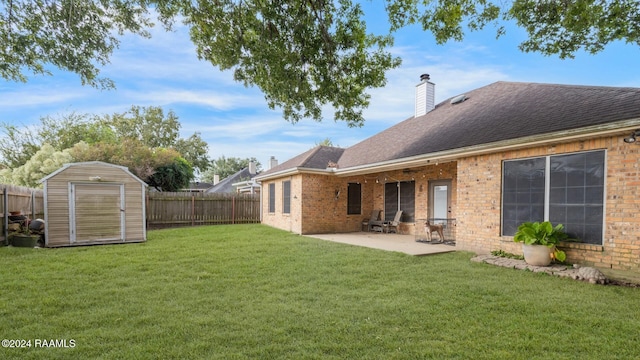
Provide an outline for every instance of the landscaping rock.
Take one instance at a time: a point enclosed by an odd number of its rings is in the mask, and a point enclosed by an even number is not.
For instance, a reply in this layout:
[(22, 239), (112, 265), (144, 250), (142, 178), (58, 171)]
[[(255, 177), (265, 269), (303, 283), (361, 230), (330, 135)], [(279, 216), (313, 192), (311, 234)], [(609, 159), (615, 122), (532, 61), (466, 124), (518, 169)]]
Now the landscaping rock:
[(472, 261), (520, 270), (526, 270), (538, 273), (546, 273), (550, 275), (562, 277), (568, 277), (577, 280), (586, 281), (593, 284), (607, 284), (609, 281), (603, 273), (597, 269), (589, 267), (582, 267), (577, 265), (569, 266), (556, 264), (548, 266), (536, 266), (527, 264), (524, 260), (513, 259), (490, 255), (477, 255), (471, 259)]

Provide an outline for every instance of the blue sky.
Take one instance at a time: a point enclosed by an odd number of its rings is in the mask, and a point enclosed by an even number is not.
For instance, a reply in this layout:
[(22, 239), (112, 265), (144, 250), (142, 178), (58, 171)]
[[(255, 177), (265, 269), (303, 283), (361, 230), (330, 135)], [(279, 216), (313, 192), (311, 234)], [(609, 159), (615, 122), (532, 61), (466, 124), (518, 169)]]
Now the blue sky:
[[(181, 134), (185, 138), (198, 131), (209, 146), (209, 154), (213, 160), (221, 156), (246, 158), (255, 156), (267, 170), (270, 156), (275, 156), (281, 163), (329, 137), (336, 146), (347, 147), (412, 116), (414, 107), (414, 91), (421, 73), (428, 73), (436, 86), (436, 103), (451, 97), (497, 81), (507, 81), (612, 86), (640, 87), (640, 47), (618, 43), (609, 45), (604, 52), (596, 55), (578, 53), (575, 59), (562, 60), (537, 54), (520, 52), (516, 46), (526, 37), (523, 31), (512, 27), (508, 28), (507, 35), (496, 40), (494, 28), (468, 34), (464, 41), (437, 45), (430, 34), (415, 26), (398, 31), (392, 52), (403, 59), (401, 67), (389, 72), (387, 87), (371, 90), (371, 105), (364, 113), (366, 121), (362, 128), (349, 128), (342, 122), (333, 122), (331, 109), (326, 109), (324, 122), (304, 120), (296, 124), (286, 123), (278, 109), (270, 110), (258, 88), (248, 88), (234, 82), (230, 71), (222, 72), (208, 63), (197, 60), (194, 47), (190, 41), (186, 27), (177, 27), (175, 32), (168, 33), (159, 27), (153, 30), (152, 40), (126, 35), (101, 74), (116, 81), (117, 90), (103, 91), (81, 85), (78, 75), (55, 71), (53, 76), (31, 76), (28, 84), (0, 81), (0, 121), (20, 125), (34, 125), (45, 115), (57, 116), (71, 112), (95, 114), (110, 114), (127, 111), (131, 106), (161, 106), (165, 111), (174, 110), (182, 125)], [(370, 31), (383, 32), (387, 27), (382, 5), (372, 2), (367, 5), (367, 20)]]

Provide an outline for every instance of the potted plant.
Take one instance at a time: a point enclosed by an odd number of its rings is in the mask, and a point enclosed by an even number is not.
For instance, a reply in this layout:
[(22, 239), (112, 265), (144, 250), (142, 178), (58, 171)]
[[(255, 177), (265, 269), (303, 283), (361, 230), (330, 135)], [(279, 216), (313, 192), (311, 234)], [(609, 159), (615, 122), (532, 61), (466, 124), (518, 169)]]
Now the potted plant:
[(529, 265), (548, 266), (554, 258), (561, 262), (566, 261), (566, 254), (561, 250), (556, 247), (560, 242), (568, 240), (568, 236), (563, 230), (563, 225), (559, 224), (554, 227), (549, 221), (542, 222), (525, 222), (520, 225), (514, 237), (514, 242), (523, 242), (523, 251), (525, 260)]
[(9, 236), (9, 244), (16, 247), (35, 247), (37, 243), (40, 238), (40, 235), (31, 234), (29, 228), (28, 224), (28, 220), (25, 216), (21, 223), (15, 223), (10, 225), (18, 225), (18, 232), (11, 233)]

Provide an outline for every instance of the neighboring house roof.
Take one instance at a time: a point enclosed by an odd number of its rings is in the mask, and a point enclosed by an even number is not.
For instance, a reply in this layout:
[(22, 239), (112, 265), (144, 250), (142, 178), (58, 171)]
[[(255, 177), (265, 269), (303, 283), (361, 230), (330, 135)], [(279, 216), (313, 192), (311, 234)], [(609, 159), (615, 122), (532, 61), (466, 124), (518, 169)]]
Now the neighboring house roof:
[(248, 179), (255, 177), (255, 174), (251, 174), (248, 167), (246, 167), (222, 180), (205, 191), (205, 193), (232, 193), (237, 192), (233, 184)]
[[(531, 143), (541, 139), (556, 136), (584, 135), (601, 131), (640, 126), (640, 88), (565, 85), (504, 82), (500, 81), (466, 93), (464, 101), (454, 104), (448, 99), (436, 105), (435, 109), (419, 117), (412, 117), (344, 150), (337, 162), (338, 166), (336, 173), (347, 173), (381, 164), (406, 162), (415, 158), (423, 159), (424, 155), (435, 154), (460, 153), (464, 150), (483, 147), (496, 149), (509, 143)], [(285, 171), (282, 167), (303, 156), (302, 154), (278, 166), (280, 172)], [(273, 173), (273, 169), (261, 175), (262, 179)]]
[(190, 192), (204, 191), (208, 189), (213, 186), (213, 184), (204, 182), (190, 182), (189, 187), (185, 189), (182, 190), (185, 191), (192, 191)]

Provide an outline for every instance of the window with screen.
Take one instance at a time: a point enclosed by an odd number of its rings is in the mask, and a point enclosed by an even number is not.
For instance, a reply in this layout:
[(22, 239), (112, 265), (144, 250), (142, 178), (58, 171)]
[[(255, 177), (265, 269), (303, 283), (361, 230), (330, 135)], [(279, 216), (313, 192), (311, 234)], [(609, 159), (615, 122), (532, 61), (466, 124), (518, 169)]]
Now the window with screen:
[(384, 215), (385, 221), (392, 221), (394, 218), (397, 211), (402, 210), (403, 212), (401, 220), (403, 222), (415, 222), (415, 181), (399, 181), (401, 182), (387, 183), (385, 185), (385, 206)]
[(566, 232), (572, 237), (583, 243), (602, 244), (603, 236), (605, 173), (605, 150), (579, 153), (558, 155), (529, 159), (504, 161), (503, 167), (502, 235), (511, 236), (515, 233), (519, 224), (528, 221), (532, 222), (549, 220), (554, 224), (563, 224)]
[(282, 208), (283, 213), (288, 214), (290, 213), (291, 203), (291, 182), (289, 181), (284, 181), (282, 182), (283, 194), (283, 210)]
[(347, 196), (348, 196), (347, 203), (347, 215), (357, 215), (361, 214), (361, 183), (348, 183)]
[(269, 213), (274, 213), (275, 211), (275, 183), (270, 183), (269, 186), (269, 190), (268, 194), (269, 198)]

